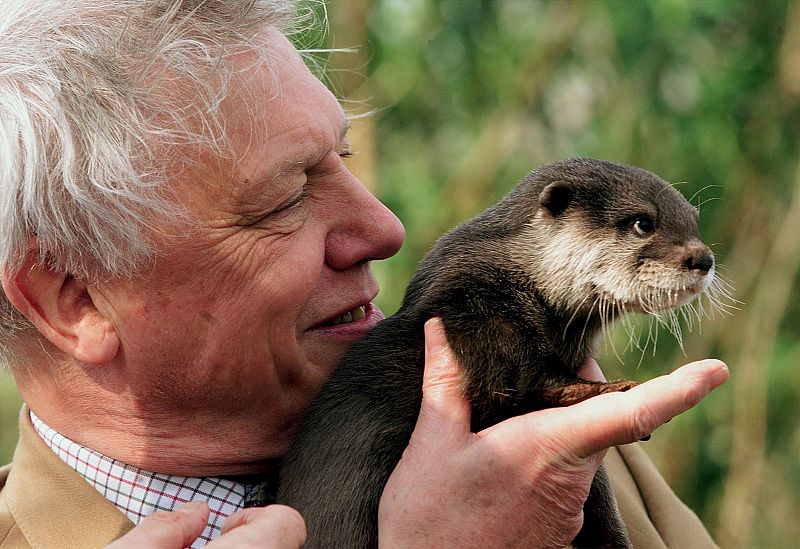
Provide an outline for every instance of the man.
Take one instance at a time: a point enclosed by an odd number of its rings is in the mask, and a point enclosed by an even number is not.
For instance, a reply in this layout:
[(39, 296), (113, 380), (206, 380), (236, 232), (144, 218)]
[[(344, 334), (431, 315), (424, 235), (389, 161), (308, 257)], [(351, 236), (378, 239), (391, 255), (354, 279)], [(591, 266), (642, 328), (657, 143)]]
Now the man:
[[(403, 227), (347, 170), (341, 159), (349, 154), (346, 117), (334, 97), (313, 77), (287, 38), (293, 5), (283, 0), (4, 0), (0, 5), (0, 115), (2, 315), (4, 354), (25, 402), (20, 421), (20, 441), (12, 463), (0, 476), (0, 545), (12, 547), (103, 547), (132, 529), (115, 547), (185, 545), (299, 547), (305, 536), (301, 517), (280, 506), (242, 509), (251, 503), (268, 503), (274, 473), (305, 408), (346, 349), (382, 317), (372, 301), (378, 290), (368, 263), (394, 254), (402, 243)], [(582, 521), (582, 502), (606, 448), (634, 441), (695, 404), (727, 377), (727, 368), (716, 360), (697, 363), (624, 394), (604, 396), (564, 410), (549, 410), (509, 421), (476, 435), (469, 432), (468, 405), (461, 399), (457, 366), (449, 355), (436, 321), (426, 326), (427, 356), (423, 408), (411, 443), (383, 494), (379, 529), (385, 546), (564, 546), (574, 537)], [(633, 538), (662, 540), (662, 528), (647, 518), (645, 492), (655, 490), (654, 504), (666, 505), (665, 529), (703, 544), (711, 542), (694, 517), (651, 483), (638, 496), (636, 475), (614, 454), (623, 475), (619, 486), (637, 494), (624, 512), (635, 516)], [(151, 513), (182, 508), (171, 516)]]

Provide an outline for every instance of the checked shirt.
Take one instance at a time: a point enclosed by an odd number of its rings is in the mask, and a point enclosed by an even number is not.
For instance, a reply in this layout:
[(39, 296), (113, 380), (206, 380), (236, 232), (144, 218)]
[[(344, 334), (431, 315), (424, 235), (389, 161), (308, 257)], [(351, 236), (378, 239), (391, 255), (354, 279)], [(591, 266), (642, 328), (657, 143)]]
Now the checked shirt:
[(191, 547), (200, 547), (219, 536), (225, 518), (243, 508), (272, 502), (275, 482), (248, 485), (222, 478), (208, 477), (190, 477), (160, 474), (128, 465), (73, 442), (49, 427), (31, 411), (30, 416), (37, 433), (58, 456), (63, 461), (110, 501), (136, 525), (148, 515), (158, 511), (171, 511), (188, 501), (204, 501), (208, 503), (210, 513), (207, 525), (202, 534)]

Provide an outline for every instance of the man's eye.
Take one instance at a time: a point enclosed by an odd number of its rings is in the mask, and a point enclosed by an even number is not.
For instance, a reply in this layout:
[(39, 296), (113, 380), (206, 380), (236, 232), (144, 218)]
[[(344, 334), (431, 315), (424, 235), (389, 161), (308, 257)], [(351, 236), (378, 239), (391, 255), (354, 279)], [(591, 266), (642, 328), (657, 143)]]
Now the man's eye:
[(299, 205), (306, 199), (308, 195), (307, 191), (304, 188), (301, 193), (294, 198), (287, 202), (281, 205), (276, 209), (272, 211), (272, 214), (276, 214), (284, 212), (293, 208)]

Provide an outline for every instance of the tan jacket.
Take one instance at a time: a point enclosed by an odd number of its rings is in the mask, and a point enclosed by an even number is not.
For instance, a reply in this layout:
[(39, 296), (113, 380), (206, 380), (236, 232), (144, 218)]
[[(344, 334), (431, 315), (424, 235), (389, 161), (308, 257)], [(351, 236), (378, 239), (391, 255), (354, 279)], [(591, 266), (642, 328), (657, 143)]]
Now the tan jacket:
[[(30, 421), (27, 407), (23, 407), (20, 420), (20, 439), (11, 465), (0, 468), (0, 548), (69, 549), (87, 549), (103, 547), (132, 528), (133, 524), (111, 503), (58, 458), (36, 434)], [(612, 479), (621, 511), (635, 547), (645, 549), (670, 547), (684, 549), (716, 547), (697, 517), (677, 499), (638, 445), (628, 445), (609, 452), (606, 465)]]

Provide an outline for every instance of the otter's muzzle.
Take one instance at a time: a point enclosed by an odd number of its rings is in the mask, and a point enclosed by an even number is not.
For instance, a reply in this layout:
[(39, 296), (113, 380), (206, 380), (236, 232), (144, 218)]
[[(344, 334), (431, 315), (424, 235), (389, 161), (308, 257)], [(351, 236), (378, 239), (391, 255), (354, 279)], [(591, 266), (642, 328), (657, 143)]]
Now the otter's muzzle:
[(714, 256), (710, 249), (702, 243), (698, 242), (687, 246), (687, 253), (684, 259), (684, 264), (687, 270), (696, 272), (696, 273), (705, 275), (713, 268), (715, 263)]

